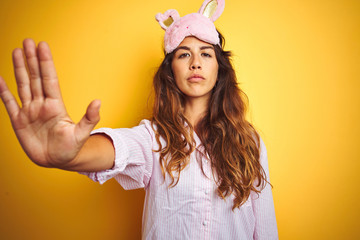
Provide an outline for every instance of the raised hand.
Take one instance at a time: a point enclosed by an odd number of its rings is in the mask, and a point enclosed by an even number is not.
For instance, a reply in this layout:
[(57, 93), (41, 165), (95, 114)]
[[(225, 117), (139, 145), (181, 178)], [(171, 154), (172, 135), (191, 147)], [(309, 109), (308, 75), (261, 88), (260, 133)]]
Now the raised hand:
[(90, 103), (84, 116), (78, 124), (75, 124), (68, 115), (63, 102), (56, 73), (49, 46), (46, 42), (40, 42), (36, 48), (35, 42), (31, 39), (25, 39), (23, 43), (24, 57), (22, 49), (15, 49), (13, 52), (13, 62), (19, 97), (21, 101), (21, 107), (17, 102), (5, 83), (4, 79), (0, 76), (0, 96), (6, 108), (16, 135), (21, 145), (26, 153), (33, 162), (41, 166), (63, 168), (72, 163), (87, 139), (91, 131), (99, 121), (100, 100), (96, 100)]

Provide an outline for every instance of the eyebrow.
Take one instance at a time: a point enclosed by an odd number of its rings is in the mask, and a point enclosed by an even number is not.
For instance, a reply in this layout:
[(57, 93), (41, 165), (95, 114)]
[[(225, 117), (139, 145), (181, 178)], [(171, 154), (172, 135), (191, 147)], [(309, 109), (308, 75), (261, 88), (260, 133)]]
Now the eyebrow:
[[(174, 53), (175, 53), (179, 50), (181, 49), (190, 51), (190, 48), (186, 46), (179, 46), (179, 47), (175, 49)], [(201, 49), (199, 50), (209, 49), (213, 49), (214, 51), (214, 47), (212, 46), (203, 46), (199, 48)]]

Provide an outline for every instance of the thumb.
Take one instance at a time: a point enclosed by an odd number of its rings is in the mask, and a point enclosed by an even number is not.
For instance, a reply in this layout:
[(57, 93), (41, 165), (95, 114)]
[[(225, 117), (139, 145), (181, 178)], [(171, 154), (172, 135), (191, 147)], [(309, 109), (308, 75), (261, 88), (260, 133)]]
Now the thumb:
[(101, 102), (100, 100), (93, 100), (89, 105), (85, 114), (78, 124), (76, 126), (78, 132), (81, 136), (80, 139), (87, 138), (100, 119), (99, 110), (100, 110)]

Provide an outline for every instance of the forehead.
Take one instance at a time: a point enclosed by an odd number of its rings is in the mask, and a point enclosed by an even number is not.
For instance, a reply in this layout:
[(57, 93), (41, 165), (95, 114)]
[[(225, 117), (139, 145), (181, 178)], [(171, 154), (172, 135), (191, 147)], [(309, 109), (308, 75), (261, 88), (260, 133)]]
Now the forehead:
[(198, 38), (191, 36), (189, 36), (185, 38), (179, 45), (180, 46), (186, 46), (191, 48), (192, 47), (196, 48), (197, 47), (208, 46), (212, 46), (212, 45), (208, 43), (198, 39)]

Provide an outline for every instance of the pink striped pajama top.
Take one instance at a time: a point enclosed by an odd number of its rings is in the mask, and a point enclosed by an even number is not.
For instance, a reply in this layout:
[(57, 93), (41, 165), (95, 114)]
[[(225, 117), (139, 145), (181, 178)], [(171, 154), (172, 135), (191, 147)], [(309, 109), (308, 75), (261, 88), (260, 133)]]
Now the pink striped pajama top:
[[(103, 128), (93, 131), (93, 133), (105, 133), (112, 139), (115, 150), (115, 163), (113, 169), (97, 172), (81, 173), (102, 184), (109, 179), (114, 178), (119, 182), (124, 189), (144, 188), (146, 192), (142, 224), (142, 239), (166, 240), (179, 239), (217, 239), (264, 239), (268, 240), (278, 239), (278, 235), (271, 187), (268, 183), (260, 195), (252, 193), (246, 203), (232, 211), (233, 201), (233, 194), (224, 200), (217, 195), (216, 191), (217, 187), (208, 161), (198, 137), (194, 134), (197, 146), (195, 151), (191, 155), (189, 163), (181, 173), (178, 184), (172, 188), (168, 188), (171, 179), (167, 176), (164, 181), (159, 162), (159, 153), (152, 151), (159, 149), (150, 121), (144, 119), (139, 125), (130, 129), (126, 128), (116, 129)], [(269, 181), (269, 174), (266, 147), (261, 139), (261, 163)], [(204, 173), (200, 169), (203, 164)], [(162, 141), (163, 147), (166, 142)]]

